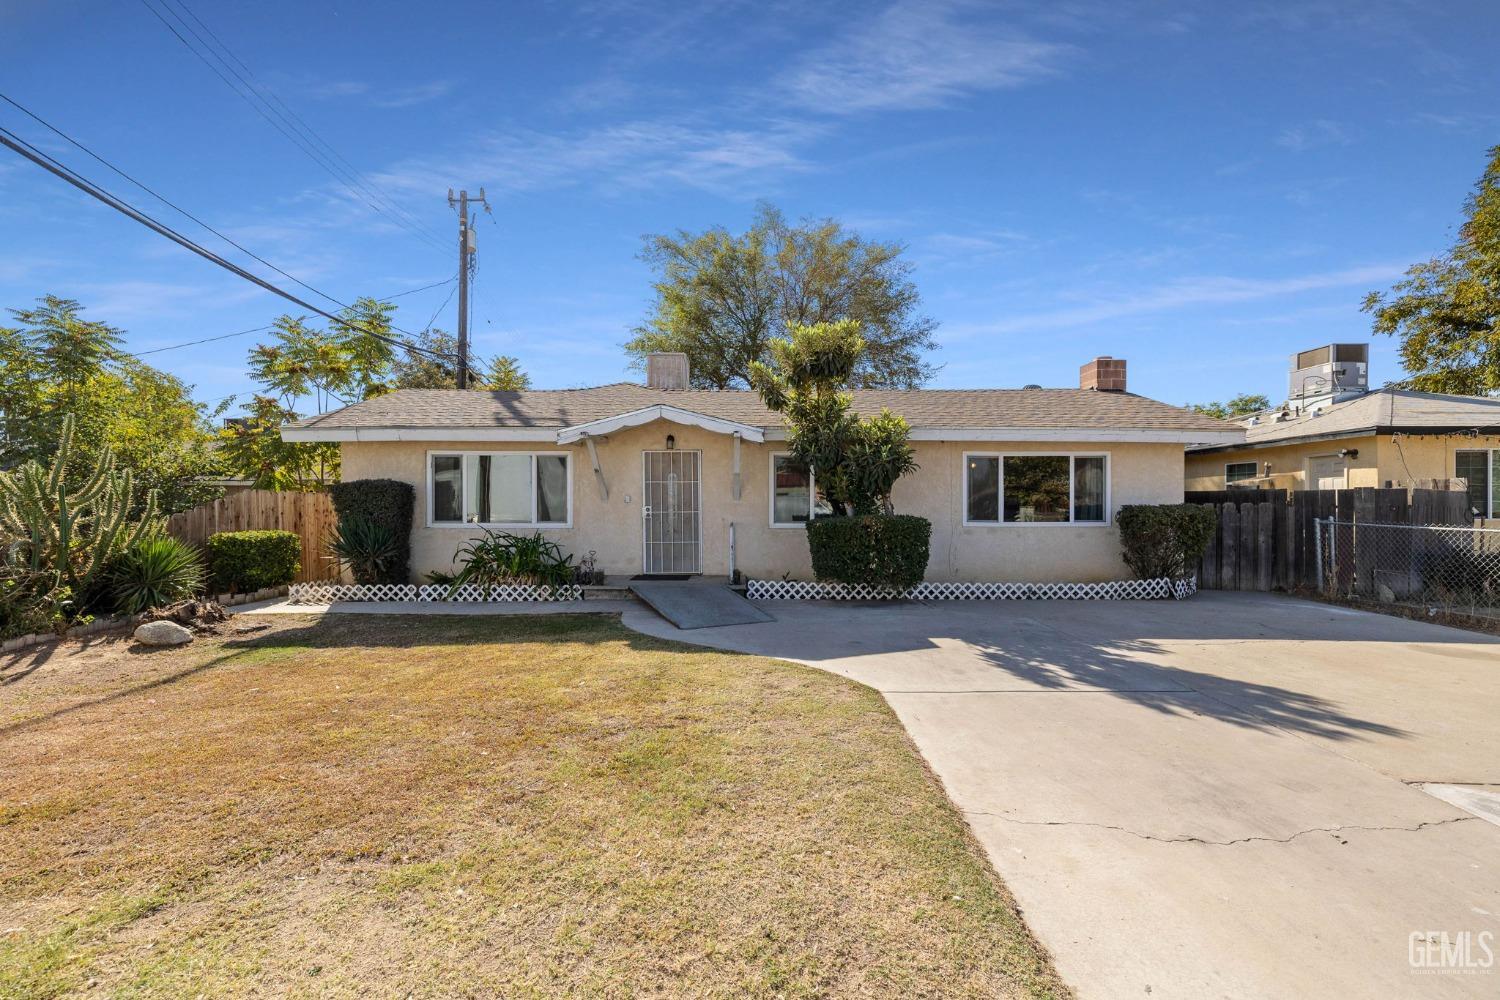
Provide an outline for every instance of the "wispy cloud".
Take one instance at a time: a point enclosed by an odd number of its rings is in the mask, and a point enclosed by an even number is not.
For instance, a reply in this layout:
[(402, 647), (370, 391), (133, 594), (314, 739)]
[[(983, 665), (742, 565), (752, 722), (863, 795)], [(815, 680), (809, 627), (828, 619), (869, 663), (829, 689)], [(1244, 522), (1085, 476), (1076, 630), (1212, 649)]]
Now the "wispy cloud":
[(525, 131), (502, 133), (478, 140), (469, 155), (456, 159), (418, 159), (407, 161), (375, 175), (376, 182), (387, 188), (416, 192), (439, 190), (477, 176), (486, 178), (487, 186), (496, 191), (529, 191), (591, 183), (606, 191), (631, 190), (668, 181), (732, 196), (746, 193), (745, 186), (811, 167), (798, 152), (821, 131), (814, 126), (793, 121), (775, 121), (736, 129), (646, 120), (560, 134)]
[(1320, 119), (1309, 123), (1286, 128), (1277, 137), (1275, 141), (1277, 146), (1297, 152), (1302, 152), (1313, 148), (1336, 145), (1347, 146), (1352, 142), (1353, 137), (1347, 128), (1337, 122), (1325, 119)]
[(1016, 29), (984, 23), (963, 16), (967, 8), (954, 3), (898, 2), (842, 39), (809, 52), (777, 80), (778, 89), (796, 106), (832, 114), (852, 114), (880, 111), (934, 108), (969, 94), (1018, 86), (1057, 73), (1072, 47), (1040, 40)]
[(250, 285), (216, 281), (194, 284), (141, 280), (78, 283), (68, 292), (84, 303), (91, 316), (122, 325), (128, 325), (137, 321), (151, 321), (167, 316), (180, 316), (210, 310), (230, 304), (254, 301), (267, 294)]
[(454, 80), (441, 79), (403, 87), (380, 88), (361, 80), (295, 80), (289, 86), (308, 98), (320, 101), (329, 101), (362, 99), (370, 106), (383, 109), (398, 109), (419, 105), (444, 97), (454, 89)]
[(966, 339), (976, 336), (1080, 327), (1131, 316), (1205, 305), (1224, 305), (1297, 295), (1306, 292), (1340, 288), (1367, 288), (1371, 285), (1389, 281), (1402, 273), (1405, 264), (1377, 264), (1286, 278), (1265, 279), (1213, 276), (1188, 278), (1168, 283), (1136, 294), (1098, 302), (1089, 305), (1021, 315), (959, 328), (944, 326), (945, 337)]
[(436, 80), (427, 83), (394, 90), (382, 95), (373, 96), (370, 102), (374, 107), (386, 109), (397, 109), (415, 106), (439, 99), (450, 93), (454, 85), (452, 80)]

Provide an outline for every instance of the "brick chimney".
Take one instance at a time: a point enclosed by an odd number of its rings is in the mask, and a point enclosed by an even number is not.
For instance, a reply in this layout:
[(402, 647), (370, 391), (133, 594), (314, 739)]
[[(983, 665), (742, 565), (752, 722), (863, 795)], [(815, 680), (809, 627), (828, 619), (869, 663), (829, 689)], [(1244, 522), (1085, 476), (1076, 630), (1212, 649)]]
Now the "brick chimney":
[(1126, 375), (1126, 361), (1108, 356), (1100, 356), (1080, 367), (1079, 389), (1088, 390), (1124, 392), (1127, 388)]
[(646, 365), (647, 386), (656, 389), (680, 390), (689, 388), (689, 361), (687, 353), (661, 352), (647, 354)]

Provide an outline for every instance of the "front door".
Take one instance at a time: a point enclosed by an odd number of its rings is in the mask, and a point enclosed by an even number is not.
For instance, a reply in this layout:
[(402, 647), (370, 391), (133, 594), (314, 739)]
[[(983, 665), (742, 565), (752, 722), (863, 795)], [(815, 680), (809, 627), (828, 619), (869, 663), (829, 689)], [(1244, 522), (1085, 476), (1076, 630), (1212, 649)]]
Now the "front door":
[(700, 456), (698, 451), (643, 451), (643, 480), (642, 503), (643, 531), (643, 562), (645, 574), (695, 574), (701, 572), (701, 519)]

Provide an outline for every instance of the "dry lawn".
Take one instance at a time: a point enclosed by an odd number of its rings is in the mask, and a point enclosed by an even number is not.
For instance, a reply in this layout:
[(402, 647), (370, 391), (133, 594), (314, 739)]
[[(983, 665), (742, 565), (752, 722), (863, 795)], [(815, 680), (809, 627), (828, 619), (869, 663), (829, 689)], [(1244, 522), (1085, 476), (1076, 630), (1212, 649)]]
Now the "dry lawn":
[(121, 638), (21, 653), (0, 662), (0, 996), (238, 996), (1058, 996), (1066, 993), (996, 877), (878, 694), (830, 675), (765, 659), (708, 652), (641, 637), (607, 617), (445, 618), (260, 618), (264, 631), (198, 641), (183, 650), (141, 652)]

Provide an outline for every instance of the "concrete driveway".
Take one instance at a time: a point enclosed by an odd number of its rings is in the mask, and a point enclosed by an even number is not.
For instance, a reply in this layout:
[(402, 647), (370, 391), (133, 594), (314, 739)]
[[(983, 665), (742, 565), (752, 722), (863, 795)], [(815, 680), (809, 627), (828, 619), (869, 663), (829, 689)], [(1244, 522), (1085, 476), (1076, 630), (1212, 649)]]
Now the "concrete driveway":
[(626, 611), (625, 624), (655, 635), (804, 662), (850, 677), (882, 691), (969, 821), (1063, 975), (1083, 997), (1500, 997), (1500, 827), (1423, 789), (1423, 783), (1471, 786), (1442, 794), (1481, 801), (1500, 791), (1500, 641), (1466, 632), (1274, 596), (1209, 592), (1187, 602), (953, 602), (864, 605), (764, 602), (774, 623), (679, 632), (644, 607)]

